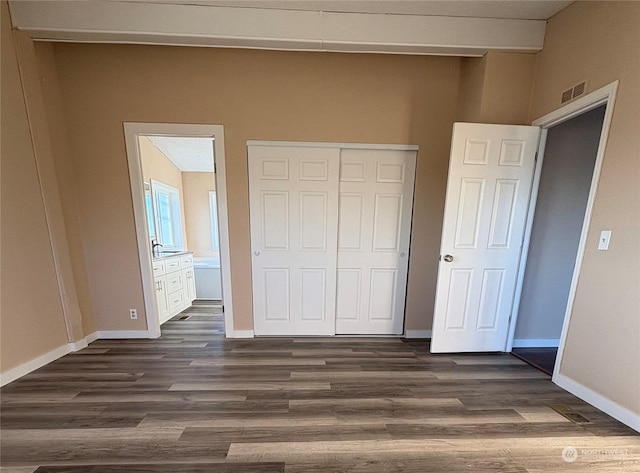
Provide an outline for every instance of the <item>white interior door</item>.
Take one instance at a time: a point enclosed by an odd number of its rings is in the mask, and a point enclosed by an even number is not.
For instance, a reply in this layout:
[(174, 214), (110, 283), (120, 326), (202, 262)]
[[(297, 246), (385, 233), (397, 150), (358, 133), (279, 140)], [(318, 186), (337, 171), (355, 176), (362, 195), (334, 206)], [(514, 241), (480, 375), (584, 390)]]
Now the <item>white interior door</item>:
[(403, 329), (408, 263), (416, 158), (416, 151), (370, 150), (343, 149), (341, 153), (340, 172), (337, 297), (336, 316), (336, 334), (403, 334)]
[(507, 337), (534, 168), (539, 136), (539, 127), (456, 123), (454, 127), (447, 188), (431, 347), (431, 352), (504, 351)]
[(340, 149), (334, 148), (263, 146), (248, 146), (252, 261), (254, 331), (256, 335), (335, 335), (335, 315), (338, 203), (338, 184)]

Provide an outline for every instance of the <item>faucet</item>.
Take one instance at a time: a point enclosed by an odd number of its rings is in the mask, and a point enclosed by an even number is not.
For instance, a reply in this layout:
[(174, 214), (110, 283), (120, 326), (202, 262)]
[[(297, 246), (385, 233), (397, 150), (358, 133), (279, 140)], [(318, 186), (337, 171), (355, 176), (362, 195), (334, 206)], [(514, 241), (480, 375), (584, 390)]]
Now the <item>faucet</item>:
[(155, 238), (151, 240), (152, 246), (152, 255), (155, 256), (159, 256), (159, 252), (158, 248), (163, 246), (162, 244), (158, 243), (156, 239)]

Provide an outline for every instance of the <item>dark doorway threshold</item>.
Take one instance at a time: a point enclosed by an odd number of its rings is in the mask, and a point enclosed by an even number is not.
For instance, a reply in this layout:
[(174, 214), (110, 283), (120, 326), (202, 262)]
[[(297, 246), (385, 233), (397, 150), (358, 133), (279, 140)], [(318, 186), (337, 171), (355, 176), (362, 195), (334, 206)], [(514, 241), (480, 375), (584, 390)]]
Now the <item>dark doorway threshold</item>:
[(513, 348), (511, 354), (537, 369), (551, 376), (553, 372), (555, 362), (557, 354), (557, 348), (553, 347), (551, 348)]

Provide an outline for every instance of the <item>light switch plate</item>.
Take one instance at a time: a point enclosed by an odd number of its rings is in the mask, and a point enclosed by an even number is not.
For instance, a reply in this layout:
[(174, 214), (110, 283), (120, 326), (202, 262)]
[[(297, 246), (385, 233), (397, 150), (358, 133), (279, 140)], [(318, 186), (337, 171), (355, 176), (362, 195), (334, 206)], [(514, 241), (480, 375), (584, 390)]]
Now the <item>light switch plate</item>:
[(601, 233), (598, 246), (598, 250), (602, 250), (604, 251), (608, 250), (612, 231), (608, 230), (602, 230)]

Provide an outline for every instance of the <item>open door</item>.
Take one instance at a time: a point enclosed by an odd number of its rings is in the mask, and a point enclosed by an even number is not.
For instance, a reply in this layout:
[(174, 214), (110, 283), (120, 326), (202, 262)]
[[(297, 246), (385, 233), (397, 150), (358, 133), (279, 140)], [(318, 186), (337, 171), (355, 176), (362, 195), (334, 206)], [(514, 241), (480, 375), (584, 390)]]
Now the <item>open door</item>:
[(433, 353), (456, 352), (505, 351), (512, 307), (540, 132), (540, 127), (457, 123), (454, 126), (446, 198), (431, 347)]

